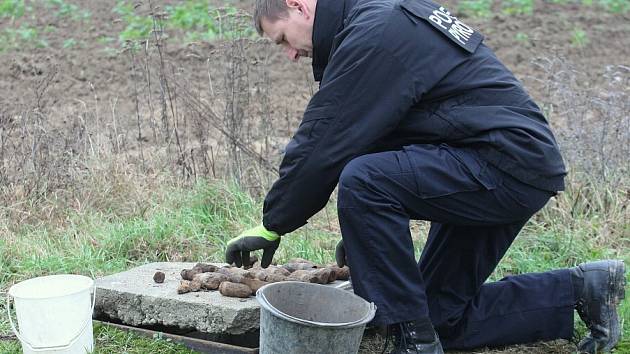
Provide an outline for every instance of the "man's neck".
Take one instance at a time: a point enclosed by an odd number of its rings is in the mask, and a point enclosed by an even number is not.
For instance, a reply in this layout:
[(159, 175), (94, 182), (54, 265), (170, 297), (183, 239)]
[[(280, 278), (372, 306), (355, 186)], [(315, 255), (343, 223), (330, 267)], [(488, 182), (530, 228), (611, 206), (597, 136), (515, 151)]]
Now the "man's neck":
[(343, 23), (351, 8), (356, 4), (357, 0), (317, 0), (312, 39), (313, 43), (313, 60), (312, 64), (314, 77), (315, 81), (321, 81), (325, 68), (328, 63), (334, 37), (339, 31), (343, 29)]

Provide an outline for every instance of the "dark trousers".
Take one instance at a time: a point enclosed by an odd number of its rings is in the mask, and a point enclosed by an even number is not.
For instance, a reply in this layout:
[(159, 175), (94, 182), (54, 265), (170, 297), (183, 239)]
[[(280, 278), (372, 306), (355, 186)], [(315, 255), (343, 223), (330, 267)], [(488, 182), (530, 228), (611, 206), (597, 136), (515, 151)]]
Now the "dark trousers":
[[(481, 160), (474, 151), (442, 145), (413, 145), (402, 150), (368, 154), (354, 159), (344, 168), (339, 181), (338, 209), (340, 224), (355, 293), (378, 306), (374, 324), (381, 325), (429, 317), (437, 331), (445, 348), (468, 348), (503, 345), (561, 338), (570, 339), (573, 333), (573, 290), (568, 269), (509, 276), (497, 282), (485, 282), (528, 219), (546, 203), (553, 194), (522, 183)], [(431, 228), (420, 260), (416, 263), (409, 225), (410, 219), (431, 221)]]

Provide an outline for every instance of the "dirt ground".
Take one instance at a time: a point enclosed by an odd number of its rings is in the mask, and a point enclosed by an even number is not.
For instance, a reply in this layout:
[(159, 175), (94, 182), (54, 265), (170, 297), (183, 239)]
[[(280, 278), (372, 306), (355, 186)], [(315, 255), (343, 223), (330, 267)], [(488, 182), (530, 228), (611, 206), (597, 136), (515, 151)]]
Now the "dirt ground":
[[(44, 48), (26, 47), (0, 54), (0, 112), (22, 106), (31, 107), (38, 101), (49, 110), (62, 113), (55, 116), (65, 122), (65, 117), (93, 105), (109, 106), (122, 117), (133, 117), (135, 110), (134, 96), (136, 79), (129, 54), (120, 52), (118, 44), (104, 39), (117, 37), (123, 26), (116, 14), (112, 12), (115, 1), (78, 1), (71, 1), (90, 11), (92, 15), (89, 22), (64, 21), (49, 12), (38, 13), (37, 21), (39, 27), (53, 26), (56, 34)], [(597, 7), (574, 4), (557, 4), (550, 1), (537, 1), (534, 15), (507, 16), (496, 9), (495, 14), (485, 19), (463, 19), (479, 29), (486, 37), (485, 41), (524, 84), (534, 98), (543, 103), (547, 101), (546, 81), (555, 68), (550, 66), (560, 58), (584, 79), (579, 84), (594, 90), (605, 88), (609, 79), (604, 76), (607, 67), (613, 65), (630, 65), (630, 14), (610, 14)], [(264, 40), (247, 45), (244, 52), (252, 54), (251, 62), (254, 68), (261, 57), (265, 59), (270, 90), (269, 114), (287, 120), (286, 129), (278, 135), (289, 136), (300, 120), (300, 115), (316, 87), (313, 83), (308, 60), (295, 64), (286, 61), (281, 52)], [(219, 82), (229, 56), (220, 52), (220, 44), (167, 42), (164, 51), (166, 62), (176, 69), (181, 80), (199, 86), (200, 90), (208, 90), (209, 77), (216, 77)], [(574, 347), (570, 342), (554, 342), (512, 347), (499, 350), (479, 350), (472, 353), (570, 353)], [(373, 333), (368, 333), (363, 341), (361, 353), (381, 353), (383, 339)], [(580, 45), (575, 42), (577, 30), (584, 30), (587, 40)], [(246, 10), (251, 10), (251, 2), (240, 1), (231, 3)], [(67, 38), (73, 38), (79, 44), (70, 48), (64, 48)], [(457, 1), (444, 1), (452, 9), (457, 9)], [(176, 1), (153, 1), (165, 5)], [(134, 121), (130, 118), (125, 124), (133, 127)], [(0, 28), (9, 24), (0, 21)]]
[[(32, 105), (46, 78), (54, 74), (54, 78), (46, 90), (46, 105), (60, 111), (65, 107), (76, 107), (97, 97), (102, 102), (116, 101), (119, 114), (133, 113), (134, 80), (131, 74), (131, 60), (127, 54), (118, 52), (118, 43), (105, 43), (104, 38), (115, 38), (124, 27), (117, 14), (112, 12), (113, 1), (76, 2), (91, 12), (90, 22), (62, 21), (51, 12), (38, 13), (37, 21), (40, 27), (51, 26), (55, 28), (55, 36), (48, 38), (49, 45), (44, 48), (29, 48), (0, 54), (0, 103)], [(543, 101), (546, 95), (544, 81), (548, 73), (538, 64), (557, 58), (566, 59), (576, 71), (585, 75), (584, 85), (595, 88), (605, 84), (604, 71), (608, 65), (627, 65), (630, 54), (630, 15), (610, 14), (597, 7), (537, 1), (534, 15), (507, 16), (496, 9), (496, 14), (486, 19), (464, 19), (479, 29), (486, 37), (485, 41), (526, 86), (534, 98)], [(271, 106), (292, 117), (293, 124), (299, 122), (300, 114), (314, 89), (308, 59), (296, 65), (285, 60), (280, 52), (267, 43), (260, 43), (255, 50), (257, 55), (268, 58), (270, 79), (273, 89)], [(200, 43), (187, 44), (167, 41), (165, 48), (166, 60), (179, 70), (183, 80), (204, 85), (208, 80), (208, 73), (218, 73), (223, 64), (214, 44)], [(575, 30), (583, 30), (586, 34), (586, 43), (581, 46), (574, 44)], [(72, 37), (79, 45), (64, 49), (64, 41)], [(233, 4), (247, 10), (251, 10), (250, 2), (240, 1)], [(457, 8), (457, 1), (445, 1), (451, 9)], [(175, 1), (157, 1), (165, 5)]]
[[(135, 115), (135, 103), (133, 99), (136, 84), (143, 84), (137, 76), (142, 68), (136, 66), (137, 75), (133, 74), (132, 60), (128, 51), (123, 51), (117, 35), (125, 28), (120, 16), (112, 11), (115, 1), (68, 1), (78, 4), (92, 14), (89, 21), (63, 21), (51, 12), (38, 11), (37, 28), (54, 27), (55, 36), (48, 36), (48, 46), (43, 48), (26, 47), (0, 54), (0, 106), (31, 107), (38, 99), (42, 101), (42, 105), (57, 112), (73, 112), (98, 104), (111, 106), (115, 103), (117, 114), (124, 117)], [(314, 88), (309, 70), (311, 64), (304, 62), (295, 65), (289, 62), (266, 41), (246, 42), (244, 50), (252, 59), (251, 66), (256, 67), (255, 61), (263, 59), (270, 64), (268, 71), (269, 86), (273, 89), (271, 107), (282, 107), (270, 113), (282, 112), (297, 121)], [(200, 91), (209, 90), (208, 80), (210, 75), (220, 86), (230, 55), (221, 43), (209, 43), (205, 42), (183, 43), (167, 40), (163, 48), (166, 66), (174, 71), (179, 81), (197, 85)], [(239, 1), (231, 4), (244, 9), (251, 10), (249, 2)], [(172, 0), (152, 2), (163, 7), (179, 3)], [(64, 48), (64, 43), (70, 37), (79, 45)], [(147, 14), (149, 10), (147, 5), (137, 8), (137, 14)], [(143, 54), (139, 53), (136, 58), (138, 66), (142, 64)], [(0, 19), (0, 30), (4, 26)]]
[[(550, 341), (552, 342), (536, 343), (525, 345), (512, 346), (501, 348), (492, 348), (494, 349), (481, 348), (469, 351), (446, 351), (450, 354), (544, 354), (563, 354), (574, 353), (576, 348), (574, 344), (564, 340)], [(361, 354), (381, 354), (386, 343), (384, 337), (374, 330), (368, 329), (364, 335), (359, 352)], [(389, 341), (386, 353), (393, 349), (393, 345)]]
[[(0, 113), (19, 114), (21, 109), (37, 107), (46, 111), (48, 121), (70, 131), (78, 116), (85, 120), (87, 110), (98, 110), (95, 117), (103, 120), (116, 116), (117, 129), (136, 130), (136, 92), (140, 92), (138, 115), (145, 119), (154, 108), (147, 105), (146, 94), (160, 96), (155, 76), (158, 71), (155, 50), (148, 56), (141, 51), (131, 58), (129, 51), (122, 51), (117, 36), (125, 26), (119, 15), (112, 11), (115, 1), (73, 1), (90, 12), (92, 17), (87, 21), (63, 20), (51, 11), (39, 11), (33, 19), (39, 28), (54, 28), (54, 35), (47, 35), (48, 46), (41, 48), (27, 46), (0, 54)], [(534, 15), (505, 15), (497, 5), (493, 15), (482, 19), (460, 17), (484, 34), (485, 42), (521, 81), (541, 107), (547, 109), (554, 104), (550, 94), (550, 78), (568, 71), (576, 78), (572, 85), (594, 92), (605, 91), (611, 82), (609, 68), (620, 65), (627, 67), (630, 54), (630, 14), (611, 14), (596, 6), (586, 6), (576, 3), (560, 4), (550, 1), (536, 1)], [(257, 146), (270, 137), (273, 147), (264, 149), (271, 162), (277, 161), (284, 146), (299, 123), (305, 106), (317, 87), (313, 82), (309, 58), (297, 64), (289, 62), (279, 50), (266, 40), (245, 41), (234, 56), (234, 48), (220, 42), (211, 43), (203, 42), (185, 43), (179, 39), (182, 33), (166, 28), (168, 37), (162, 46), (166, 71), (201, 97), (228, 95), (226, 75), (235, 64), (235, 57), (248, 67), (243, 69), (250, 96), (242, 98), (248, 106), (246, 115), (250, 126), (266, 117), (276, 122), (266, 131), (244, 139)], [(252, 11), (252, 2), (237, 0), (230, 3), (248, 12)], [(154, 147), (159, 139), (144, 132), (142, 142)], [(153, 76), (152, 88), (145, 81), (147, 67)], [(172, 0), (152, 1), (161, 6), (179, 3)], [(451, 10), (458, 8), (458, 1), (444, 1)], [(136, 11), (140, 14), (148, 14), (145, 1)], [(220, 138), (210, 137), (206, 139), (221, 145)], [(219, 111), (227, 111), (229, 107), (217, 105)], [(68, 39), (72, 39), (77, 45), (66, 46)], [(153, 57), (148, 64), (143, 61), (149, 56)], [(0, 29), (9, 23), (0, 21)], [(146, 121), (141, 129), (149, 129)], [(259, 95), (263, 90), (265, 95), (264, 99)], [(188, 147), (195, 149), (200, 143)], [(563, 123), (551, 122), (552, 126)]]

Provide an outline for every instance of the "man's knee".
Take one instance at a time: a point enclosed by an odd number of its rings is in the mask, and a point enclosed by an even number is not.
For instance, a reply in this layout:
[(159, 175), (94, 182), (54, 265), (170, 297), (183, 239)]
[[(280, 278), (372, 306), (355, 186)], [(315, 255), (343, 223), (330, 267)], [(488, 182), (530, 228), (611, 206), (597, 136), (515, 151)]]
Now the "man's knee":
[(368, 156), (364, 155), (351, 160), (343, 169), (339, 178), (338, 203), (339, 208), (356, 206), (357, 200), (357, 193), (361, 193), (370, 182), (369, 171), (369, 160)]

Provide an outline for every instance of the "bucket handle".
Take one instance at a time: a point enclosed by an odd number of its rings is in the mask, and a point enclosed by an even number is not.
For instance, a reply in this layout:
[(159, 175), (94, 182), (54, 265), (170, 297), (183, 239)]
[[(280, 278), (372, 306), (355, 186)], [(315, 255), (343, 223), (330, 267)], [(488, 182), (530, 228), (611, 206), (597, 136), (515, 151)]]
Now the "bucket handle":
[[(307, 320), (286, 314), (279, 311), (274, 307), (271, 304), (267, 298), (262, 290), (264, 288), (260, 288), (256, 293), (257, 300), (269, 311), (276, 316), (286, 319), (293, 322), (310, 325), (314, 325), (331, 328), (347, 327), (356, 325), (362, 322), (368, 323), (373, 317), (376, 310), (376, 306), (373, 302), (369, 303), (370, 312), (364, 317), (360, 319), (351, 322), (343, 323), (327, 323), (315, 321)], [(341, 285), (346, 285), (342, 283)], [(367, 320), (365, 319), (370, 318)]]
[(91, 307), (91, 311), (88, 318), (85, 322), (80, 330), (70, 341), (68, 345), (48, 346), (44, 347), (38, 346), (34, 346), (23, 337), (14, 324), (10, 309), (11, 309), (11, 295), (7, 291), (7, 298), (6, 302), (7, 306), (7, 312), (10, 324), (12, 329), (14, 333), (21, 343), (26, 344), (31, 351), (38, 352), (53, 350), (64, 350), (68, 349), (73, 346), (83, 333), (88, 325), (92, 321), (92, 317), (96, 301), (96, 284), (94, 281), (93, 290), (92, 303)]

